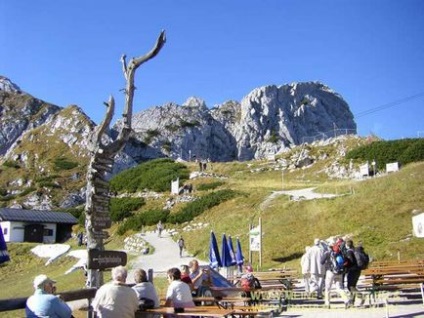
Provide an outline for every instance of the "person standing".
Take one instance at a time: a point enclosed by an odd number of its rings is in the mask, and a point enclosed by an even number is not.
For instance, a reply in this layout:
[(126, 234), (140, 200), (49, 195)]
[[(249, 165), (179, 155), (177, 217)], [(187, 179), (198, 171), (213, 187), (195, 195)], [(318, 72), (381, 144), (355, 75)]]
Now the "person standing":
[[(354, 252), (357, 264), (358, 273), (357, 274), (359, 280), (359, 278), (362, 270), (366, 269), (368, 267), (370, 259), (368, 254), (365, 251), (362, 245), (362, 242), (358, 242), (357, 246), (355, 247), (354, 248)], [(365, 295), (364, 295), (358, 291), (356, 287), (357, 283), (357, 280), (356, 282), (352, 300), (352, 303), (354, 303), (356, 295), (358, 295), (361, 300), (360, 306), (364, 305), (365, 299)]]
[(83, 236), (84, 238), (83, 232), (79, 232), (77, 236), (78, 244), (78, 246), (82, 246), (83, 244)]
[(185, 247), (185, 242), (182, 236), (181, 236), (178, 241), (179, 251), (180, 258), (182, 257), (183, 251)]
[(167, 271), (167, 277), (169, 284), (166, 295), (165, 307), (183, 308), (194, 307), (195, 305), (193, 301), (192, 294), (189, 285), (181, 281), (181, 271), (177, 268), (172, 268)]
[(308, 256), (308, 251), (310, 248), (310, 246), (306, 246), (305, 249), (305, 253), (302, 255), (300, 263), (301, 267), (301, 270), (305, 286), (305, 293), (308, 298), (310, 295), (310, 264)]
[(351, 239), (347, 239), (345, 245), (346, 243), (346, 256), (348, 259), (349, 266), (347, 270), (347, 289), (349, 290), (350, 294), (350, 304), (353, 304), (354, 302), (357, 290), (356, 288), (360, 275), (361, 271), (358, 267), (357, 261), (355, 255), (354, 248), (355, 248), (352, 240)]
[(47, 317), (68, 318), (72, 317), (72, 311), (70, 307), (59, 297), (55, 295), (56, 287), (53, 285), (57, 282), (43, 274), (35, 277), (33, 284), (35, 290), (34, 294), (27, 299), (25, 311), (28, 318)]
[(348, 308), (350, 303), (349, 299), (347, 295), (342, 287), (342, 273), (339, 273), (334, 266), (332, 259), (339, 251), (339, 246), (333, 241), (329, 243), (330, 250), (324, 252), (322, 258), (321, 262), (325, 267), (326, 270), (325, 275), (325, 306), (330, 308), (330, 295), (331, 289), (334, 283), (337, 292), (345, 303), (345, 307)]
[(157, 225), (158, 236), (161, 237), (161, 234), (163, 230), (163, 226), (161, 221), (159, 221)]
[(98, 289), (92, 304), (93, 309), (97, 314), (97, 318), (112, 318), (116, 317), (125, 318), (135, 318), (135, 313), (138, 309), (139, 305), (137, 294), (132, 288), (126, 285), (127, 271), (123, 266), (119, 266), (112, 269), (112, 282), (105, 284)]
[(309, 293), (317, 292), (317, 299), (322, 299), (324, 284), (325, 268), (321, 262), (324, 252), (324, 251), (320, 244), (320, 239), (316, 238), (314, 241), (314, 245), (308, 250), (307, 254), (307, 258), (309, 262), (309, 266), (310, 280), (309, 279), (310, 286)]

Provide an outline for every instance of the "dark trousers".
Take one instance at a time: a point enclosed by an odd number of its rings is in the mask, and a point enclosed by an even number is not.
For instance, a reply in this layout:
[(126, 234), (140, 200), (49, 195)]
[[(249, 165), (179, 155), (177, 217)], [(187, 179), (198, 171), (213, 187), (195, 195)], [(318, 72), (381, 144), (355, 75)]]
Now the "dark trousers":
[(357, 290), (356, 288), (361, 272), (361, 270), (359, 269), (350, 269), (347, 274), (347, 287), (348, 289), (351, 293), (351, 300), (354, 302)]

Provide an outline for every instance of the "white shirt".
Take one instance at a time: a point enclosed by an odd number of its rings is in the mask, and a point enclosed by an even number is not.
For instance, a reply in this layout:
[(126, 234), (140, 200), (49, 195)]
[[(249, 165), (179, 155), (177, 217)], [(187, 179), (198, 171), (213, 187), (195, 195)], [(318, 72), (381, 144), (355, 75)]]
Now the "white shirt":
[(190, 307), (194, 307), (194, 304), (191, 292), (189, 285), (185, 283), (180, 280), (176, 280), (172, 281), (168, 288), (166, 296), (166, 299), (172, 301), (172, 306), (175, 307), (183, 308)]
[(97, 291), (92, 304), (93, 308), (97, 313), (98, 318), (135, 318), (135, 312), (138, 308), (138, 298), (136, 292), (129, 286), (115, 282), (111, 282), (100, 287)]
[(151, 282), (142, 282), (132, 287), (135, 291), (137, 293), (138, 299), (145, 298), (151, 299), (153, 300), (155, 304), (155, 308), (158, 308), (160, 305), (159, 299), (156, 290), (154, 286)]

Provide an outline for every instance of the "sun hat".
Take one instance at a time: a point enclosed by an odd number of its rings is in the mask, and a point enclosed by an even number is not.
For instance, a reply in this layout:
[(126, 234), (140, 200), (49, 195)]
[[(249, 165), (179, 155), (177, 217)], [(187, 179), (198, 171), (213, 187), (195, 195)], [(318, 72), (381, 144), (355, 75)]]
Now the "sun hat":
[(57, 282), (51, 279), (47, 276), (43, 274), (42, 274), (35, 277), (34, 280), (33, 284), (34, 288), (39, 288), (43, 286), (44, 284), (49, 283), (55, 283)]

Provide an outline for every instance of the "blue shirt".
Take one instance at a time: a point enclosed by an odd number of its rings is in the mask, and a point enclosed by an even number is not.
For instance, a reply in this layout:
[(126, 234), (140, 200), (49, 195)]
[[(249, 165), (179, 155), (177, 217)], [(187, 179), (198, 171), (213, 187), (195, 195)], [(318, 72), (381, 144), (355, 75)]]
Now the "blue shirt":
[(26, 307), (25, 309), (27, 318), (37, 318), (41, 317), (46, 318), (70, 318), (72, 314), (72, 310), (66, 303), (56, 296), (51, 294), (46, 293), (40, 289), (37, 289), (32, 296), (29, 297), (26, 303)]

